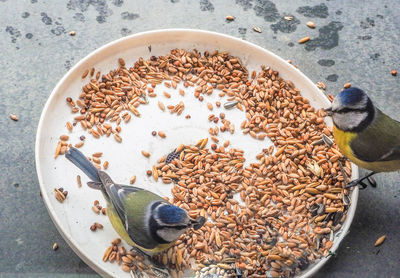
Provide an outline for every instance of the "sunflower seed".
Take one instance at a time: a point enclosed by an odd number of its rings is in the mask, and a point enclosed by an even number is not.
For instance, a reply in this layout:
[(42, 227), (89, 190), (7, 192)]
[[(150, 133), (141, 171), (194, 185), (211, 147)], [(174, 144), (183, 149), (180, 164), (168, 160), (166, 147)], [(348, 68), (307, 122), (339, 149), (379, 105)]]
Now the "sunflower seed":
[(226, 109), (230, 109), (234, 107), (238, 104), (238, 101), (231, 101), (224, 103), (224, 108)]

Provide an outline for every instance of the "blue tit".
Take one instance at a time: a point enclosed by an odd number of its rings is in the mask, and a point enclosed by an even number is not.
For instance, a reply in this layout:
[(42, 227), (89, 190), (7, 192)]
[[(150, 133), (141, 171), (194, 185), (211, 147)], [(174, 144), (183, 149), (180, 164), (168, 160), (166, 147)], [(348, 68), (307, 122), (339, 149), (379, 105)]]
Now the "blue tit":
[(83, 171), (92, 181), (87, 183), (89, 187), (100, 190), (106, 200), (107, 206), (107, 214), (113, 227), (123, 240), (143, 253), (152, 255), (167, 249), (172, 246), (177, 239), (189, 228), (200, 229), (205, 221), (205, 217), (199, 217), (195, 220), (191, 219), (185, 210), (171, 204), (161, 197), (149, 191), (136, 187), (117, 184), (104, 172), (99, 170), (78, 150), (74, 148), (70, 148), (66, 154), (66, 158)]
[(375, 107), (371, 100), (365, 92), (360, 89), (352, 87), (344, 90), (336, 96), (331, 107), (325, 110), (329, 116), (331, 116), (334, 124), (333, 129), (334, 138), (336, 143), (346, 157), (358, 166), (373, 171), (362, 178), (350, 182), (346, 187), (351, 187), (360, 184), (364, 189), (366, 185), (362, 180), (369, 179), (374, 174), (378, 172), (387, 172), (400, 170), (400, 123), (391, 118)]

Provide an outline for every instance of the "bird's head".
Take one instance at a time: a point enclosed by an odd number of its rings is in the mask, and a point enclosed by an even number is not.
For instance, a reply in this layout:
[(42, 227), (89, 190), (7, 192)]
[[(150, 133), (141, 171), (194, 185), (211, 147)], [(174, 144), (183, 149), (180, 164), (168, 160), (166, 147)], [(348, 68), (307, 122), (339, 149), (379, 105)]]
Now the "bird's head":
[(197, 230), (201, 228), (205, 222), (205, 217), (199, 217), (194, 220), (189, 217), (186, 211), (176, 206), (166, 203), (162, 203), (155, 207), (151, 218), (150, 228), (155, 235), (155, 237), (161, 239), (162, 243), (167, 243), (172, 242), (178, 239), (180, 235), (184, 233), (188, 228), (193, 228)]
[(371, 100), (368, 96), (363, 90), (353, 87), (352, 87), (342, 91), (342, 92), (338, 94), (332, 103), (331, 107), (325, 110), (329, 116), (331, 116), (334, 123), (337, 128), (344, 131), (359, 132), (363, 130), (373, 121), (375, 113), (375, 109), (373, 104)]

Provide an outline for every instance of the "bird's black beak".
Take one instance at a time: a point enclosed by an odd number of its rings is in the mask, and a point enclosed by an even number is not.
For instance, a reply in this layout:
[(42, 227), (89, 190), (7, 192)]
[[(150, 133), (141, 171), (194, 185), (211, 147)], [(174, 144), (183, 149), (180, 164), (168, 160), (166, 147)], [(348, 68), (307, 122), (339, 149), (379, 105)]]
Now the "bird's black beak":
[(192, 228), (193, 226), (194, 230), (198, 230), (199, 229), (203, 226), (206, 221), (206, 219), (204, 217), (200, 216), (198, 217), (196, 218), (198, 219), (192, 220), (191, 219)]
[(328, 107), (330, 108), (324, 108), (325, 113), (326, 112), (328, 116), (332, 116), (333, 112), (332, 111), (332, 107)]

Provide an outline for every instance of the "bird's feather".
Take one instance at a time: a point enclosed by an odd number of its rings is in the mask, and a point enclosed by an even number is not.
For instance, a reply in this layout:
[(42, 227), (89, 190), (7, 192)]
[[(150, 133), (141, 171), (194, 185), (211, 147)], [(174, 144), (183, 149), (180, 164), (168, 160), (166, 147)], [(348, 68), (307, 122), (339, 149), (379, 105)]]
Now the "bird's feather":
[(99, 171), (99, 175), (106, 190), (107, 196), (110, 202), (115, 209), (129, 236), (136, 244), (147, 249), (152, 249), (156, 247), (158, 243), (151, 238), (147, 230), (146, 232), (145, 218), (146, 208), (155, 201), (165, 201), (160, 196), (148, 191), (137, 187), (115, 184), (105, 172)]
[(376, 116), (373, 122), (366, 129), (356, 134), (358, 135), (350, 142), (350, 146), (355, 156), (360, 160), (368, 162), (383, 161), (400, 160), (400, 123), (386, 115), (378, 109), (376, 109)]
[(92, 181), (96, 182), (100, 182), (100, 180), (98, 174), (98, 169), (88, 160), (84, 154), (77, 149), (75, 148), (71, 148), (66, 152), (65, 157), (69, 160), (86, 174)]
[(87, 182), (87, 184), (90, 188), (98, 190), (101, 190), (103, 186), (104, 185), (100, 182), (96, 182), (91, 181)]
[[(156, 202), (166, 202), (161, 197), (153, 193), (148, 191), (142, 190), (127, 196), (124, 201), (125, 204), (136, 204), (134, 205), (125, 205), (125, 212), (130, 216), (128, 224), (127, 232), (131, 237), (135, 237), (136, 242), (142, 246), (148, 249), (152, 249), (156, 247), (159, 243), (152, 237), (149, 229), (148, 222), (151, 212), (151, 206)], [(145, 208), (139, 210), (136, 208)]]

